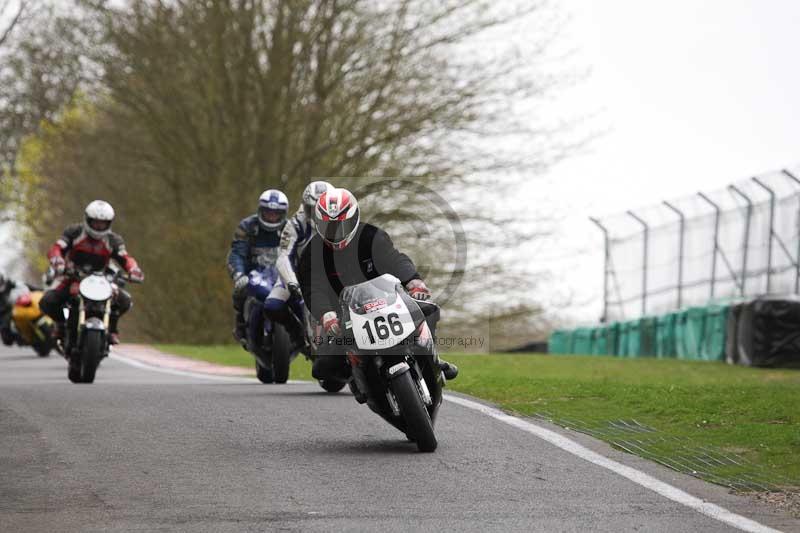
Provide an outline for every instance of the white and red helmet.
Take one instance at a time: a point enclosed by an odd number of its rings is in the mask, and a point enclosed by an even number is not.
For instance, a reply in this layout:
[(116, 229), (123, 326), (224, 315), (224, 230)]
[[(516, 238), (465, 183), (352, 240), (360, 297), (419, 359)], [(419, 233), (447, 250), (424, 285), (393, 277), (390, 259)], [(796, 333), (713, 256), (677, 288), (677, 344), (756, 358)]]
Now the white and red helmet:
[(360, 214), (357, 201), (350, 191), (340, 188), (331, 188), (320, 196), (317, 202), (314, 214), (315, 226), (318, 233), (324, 242), (336, 250), (342, 250), (351, 242), (357, 231), (360, 218)]

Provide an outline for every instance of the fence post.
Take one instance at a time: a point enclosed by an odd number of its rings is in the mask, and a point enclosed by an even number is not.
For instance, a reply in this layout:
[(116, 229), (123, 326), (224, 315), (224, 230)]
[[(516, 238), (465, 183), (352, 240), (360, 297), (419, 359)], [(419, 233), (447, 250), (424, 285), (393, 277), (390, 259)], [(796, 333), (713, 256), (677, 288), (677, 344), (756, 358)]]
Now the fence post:
[(729, 185), (729, 189), (733, 191), (743, 198), (747, 204), (746, 214), (747, 212), (744, 240), (743, 252), (742, 275), (740, 290), (740, 295), (745, 297), (745, 286), (747, 279), (747, 264), (749, 240), (750, 229), (753, 206), (751, 199), (738, 188), (734, 185)]
[(685, 229), (685, 217), (682, 212), (668, 201), (663, 201), (663, 204), (678, 215), (680, 220), (679, 231), (680, 231), (679, 242), (679, 247), (678, 282), (677, 308), (679, 311), (682, 307), (683, 275), (684, 253)]
[(717, 257), (719, 249), (719, 244), (718, 240), (721, 211), (720, 207), (701, 191), (696, 194), (702, 199), (712, 206), (715, 211), (715, 219), (713, 243), (714, 250), (712, 260), (710, 295), (710, 299), (713, 300), (715, 295), (716, 274), (717, 266)]
[[(800, 235), (798, 235), (798, 249), (797, 256), (795, 264), (796, 264), (795, 294), (800, 293)], [(782, 173), (797, 184), (800, 185), (800, 178), (795, 177), (788, 169), (783, 169)], [(800, 217), (798, 220), (798, 233), (800, 233)], [(797, 196), (800, 198), (800, 195)]]
[(758, 185), (767, 191), (770, 196), (769, 232), (768, 241), (767, 275), (767, 284), (766, 293), (771, 293), (772, 258), (772, 246), (774, 231), (775, 198), (775, 192), (765, 184), (757, 177), (753, 177), (752, 180)]
[(644, 229), (643, 236), (643, 263), (642, 286), (642, 308), (641, 315), (646, 316), (647, 286), (648, 262), (649, 228), (647, 223), (633, 212), (629, 210), (626, 213), (642, 225)]
[(593, 223), (603, 232), (604, 238), (604, 272), (603, 295), (603, 313), (600, 322), (605, 323), (608, 318), (608, 288), (610, 257), (610, 250), (609, 233), (607, 229), (598, 219), (589, 216), (589, 220)]

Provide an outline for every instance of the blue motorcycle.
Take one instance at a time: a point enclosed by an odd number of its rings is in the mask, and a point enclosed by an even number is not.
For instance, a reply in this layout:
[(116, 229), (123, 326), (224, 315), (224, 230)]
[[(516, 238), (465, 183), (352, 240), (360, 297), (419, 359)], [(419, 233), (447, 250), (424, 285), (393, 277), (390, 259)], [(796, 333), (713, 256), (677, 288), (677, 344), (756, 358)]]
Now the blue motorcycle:
[[(249, 275), (248, 296), (245, 303), (244, 314), (247, 325), (247, 350), (255, 357), (257, 378), (263, 383), (284, 383), (288, 380), (290, 364), (299, 353), (301, 346), (296, 346), (284, 324), (270, 322), (264, 312), (265, 302), (273, 287), (281, 282), (278, 273), (274, 266), (267, 266), (251, 271)], [(289, 300), (289, 313), (296, 319), (303, 316), (303, 303)]]

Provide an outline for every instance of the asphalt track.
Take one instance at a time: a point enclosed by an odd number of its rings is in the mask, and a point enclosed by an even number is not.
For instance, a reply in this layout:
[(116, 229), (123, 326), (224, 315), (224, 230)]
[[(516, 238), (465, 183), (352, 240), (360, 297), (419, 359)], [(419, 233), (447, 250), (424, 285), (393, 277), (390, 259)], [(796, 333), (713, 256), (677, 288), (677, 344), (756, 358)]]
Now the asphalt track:
[[(66, 380), (66, 364), (58, 355), (42, 360), (25, 349), (0, 349), (0, 532), (55, 531), (401, 531), (736, 531), (734, 526), (705, 515), (510, 424), (449, 401), (444, 403), (436, 430), (441, 444), (435, 454), (421, 454), (400, 434), (346, 394), (328, 395), (315, 384), (264, 386), (252, 380), (213, 380), (137, 368), (112, 358), (103, 362), (94, 385), (73, 385)], [(800, 531), (800, 522), (728, 491), (615, 451), (587, 437), (549, 427), (586, 448), (760, 524), (784, 531)]]

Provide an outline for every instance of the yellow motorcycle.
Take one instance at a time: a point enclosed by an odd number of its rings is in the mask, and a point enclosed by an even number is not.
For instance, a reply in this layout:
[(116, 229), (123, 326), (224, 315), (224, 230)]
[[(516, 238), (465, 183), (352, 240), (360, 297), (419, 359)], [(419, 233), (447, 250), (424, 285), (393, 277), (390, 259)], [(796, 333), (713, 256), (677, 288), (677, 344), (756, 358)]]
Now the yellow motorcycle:
[(40, 357), (47, 357), (56, 346), (53, 332), (55, 325), (52, 320), (39, 309), (39, 302), (43, 295), (43, 291), (32, 291), (17, 298), (13, 307), (12, 313), (11, 328), (17, 343), (22, 346), (31, 346)]

